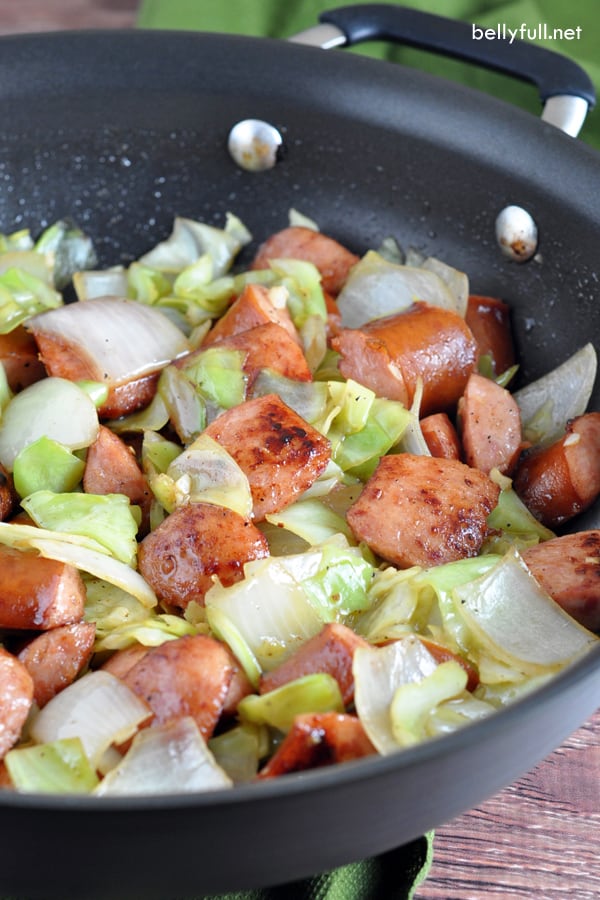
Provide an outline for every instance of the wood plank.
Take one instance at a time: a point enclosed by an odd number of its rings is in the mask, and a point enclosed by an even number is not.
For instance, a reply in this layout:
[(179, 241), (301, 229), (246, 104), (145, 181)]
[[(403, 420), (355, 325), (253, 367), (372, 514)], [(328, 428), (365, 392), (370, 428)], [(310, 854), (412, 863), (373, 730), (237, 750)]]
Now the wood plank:
[(547, 900), (563, 900), (569, 891), (578, 900), (593, 900), (600, 896), (600, 711), (553, 753), (529, 773), (479, 807), (453, 820), (436, 831), (433, 863), (429, 878), (416, 894), (416, 900), (498, 900), (538, 897)]

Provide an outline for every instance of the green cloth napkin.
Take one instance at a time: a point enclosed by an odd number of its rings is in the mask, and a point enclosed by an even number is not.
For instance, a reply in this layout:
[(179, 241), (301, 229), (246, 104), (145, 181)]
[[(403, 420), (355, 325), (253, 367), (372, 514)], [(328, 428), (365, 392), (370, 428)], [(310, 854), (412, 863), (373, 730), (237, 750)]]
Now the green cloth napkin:
[[(486, 27), (495, 28), (500, 24), (513, 29), (524, 25), (543, 33), (541, 25), (546, 24), (548, 35), (555, 29), (581, 29), (578, 39), (547, 40), (538, 39), (533, 41), (570, 57), (584, 68), (594, 83), (600, 99), (600, 60), (597, 50), (600, 28), (599, 7), (595, 0), (497, 0), (407, 0), (403, 4), (420, 10), (457, 18)], [(324, 10), (359, 3), (363, 0), (252, 0), (141, 0), (138, 17), (138, 27), (209, 31), (286, 38), (317, 23), (319, 15)], [(355, 52), (399, 62), (478, 89), (509, 101), (535, 114), (540, 113), (540, 104), (535, 87), (501, 74), (489, 72), (474, 66), (411, 48), (369, 43), (344, 52)], [(600, 150), (600, 111), (591, 111), (579, 137)]]

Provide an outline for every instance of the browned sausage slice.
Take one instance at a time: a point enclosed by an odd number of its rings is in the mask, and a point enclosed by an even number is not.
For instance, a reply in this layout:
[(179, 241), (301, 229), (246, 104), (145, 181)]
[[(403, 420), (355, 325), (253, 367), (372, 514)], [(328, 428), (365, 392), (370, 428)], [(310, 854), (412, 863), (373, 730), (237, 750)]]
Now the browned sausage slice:
[(458, 404), (458, 419), (464, 455), (464, 462), (488, 474), (495, 468), (504, 474), (511, 474), (518, 460), (522, 446), (521, 421), (519, 407), (510, 392), (492, 380), (477, 373), (472, 373), (469, 378), (463, 395)]
[(0, 544), (0, 627), (12, 629), (43, 630), (80, 621), (83, 616), (86, 593), (84, 584), (78, 570), (70, 565), (41, 557), (32, 552), (20, 551)]
[(269, 513), (277, 512), (294, 501), (298, 496), (309, 488), (326, 468), (330, 458), (330, 442), (282, 401), (277, 395), (269, 394), (243, 403), (221, 414), (204, 431), (227, 450), (247, 476), (252, 493), (254, 519), (259, 522)]
[(324, 295), (327, 318), (327, 336), (330, 338), (341, 330), (342, 327), (341, 314), (337, 301), (333, 296), (326, 291), (323, 291)]
[(383, 457), (358, 498), (347, 513), (347, 520), (355, 536), (366, 543), (380, 557), (401, 568), (417, 565), (427, 567), (477, 555), (489, 530), (485, 520), (498, 501), (499, 488), (487, 475), (458, 461), (402, 453)]
[(462, 453), (459, 436), (452, 422), (446, 413), (435, 413), (420, 420), (421, 431), (431, 455), (437, 458), (460, 459)]
[[(250, 283), (246, 286), (240, 295), (232, 304), (227, 311), (213, 326), (202, 341), (202, 349), (224, 339), (264, 324), (272, 322), (285, 329), (295, 342), (299, 344), (299, 336), (286, 307), (277, 307), (273, 304), (267, 288), (262, 285)], [(184, 366), (186, 358), (182, 359)]]
[(14, 656), (0, 646), (0, 683), (2, 687), (0, 691), (0, 758), (1, 760), (18, 740), (32, 704), (33, 696), (33, 680), (24, 665)]
[(205, 593), (213, 585), (213, 576), (217, 576), (225, 586), (242, 579), (244, 562), (269, 556), (268, 541), (254, 525), (232, 510), (211, 503), (194, 503), (177, 508), (161, 522), (159, 526), (147, 535), (139, 545), (138, 558), (139, 571), (160, 599), (171, 605), (184, 608), (193, 600), (203, 605)]
[(547, 592), (560, 606), (582, 625), (592, 631), (600, 631), (600, 530), (591, 530), (557, 537), (528, 548), (522, 551), (523, 558), (533, 575)]
[(369, 643), (347, 626), (337, 623), (328, 623), (320, 633), (300, 646), (295, 652), (276, 668), (263, 674), (260, 679), (259, 692), (263, 694), (305, 675), (316, 673), (326, 673), (335, 678), (339, 685), (343, 700), (346, 706), (352, 702), (354, 693), (354, 682), (352, 668), (354, 652), (357, 647), (368, 647)]
[(253, 686), (241, 665), (232, 652), (226, 647), (232, 667), (232, 675), (224, 701), (222, 713), (224, 717), (231, 717), (236, 715), (239, 702), (245, 697), (255, 692)]
[(12, 513), (16, 510), (19, 500), (15, 490), (11, 474), (0, 464), (0, 521), (5, 521), (11, 517)]
[(30, 673), (34, 683), (34, 698), (40, 709), (53, 697), (74, 681), (77, 676), (87, 664), (92, 656), (95, 636), (95, 627), (93, 623), (80, 622), (72, 625), (60, 626), (43, 633), (35, 638), (18, 654), (18, 658)]
[(258, 774), (258, 779), (265, 779), (307, 769), (343, 762), (374, 754), (376, 751), (368, 737), (361, 722), (356, 716), (336, 713), (301, 714), (295, 718), (293, 725), (276, 752), (265, 766)]
[(411, 403), (412, 394), (405, 380), (400, 367), (392, 357), (389, 349), (384, 339), (369, 333), (364, 329), (341, 329), (331, 338), (331, 345), (341, 356), (338, 366), (340, 372), (345, 378), (353, 380), (371, 389), (379, 397), (398, 401), (409, 407)]
[(454, 652), (443, 645), (431, 639), (419, 635), (419, 639), (433, 657), (439, 663), (450, 661), (455, 661), (464, 669), (468, 677), (466, 689), (471, 692), (475, 690), (479, 683), (479, 673), (475, 665), (465, 656)]
[(565, 437), (546, 448), (532, 451), (521, 459), (515, 474), (513, 485), (515, 490), (533, 514), (548, 528), (555, 528), (591, 506), (600, 494), (600, 412), (592, 412), (573, 419), (567, 427)]
[[(230, 661), (232, 666), (232, 675), (225, 698), (222, 712), (223, 716), (232, 716), (236, 715), (238, 703), (246, 696), (254, 692), (254, 688), (237, 660), (227, 647), (223, 645), (229, 654)], [(149, 652), (149, 648), (139, 644), (135, 644), (117, 651), (102, 664), (102, 668), (123, 679), (133, 666), (138, 662)]]
[(5, 334), (0, 334), (0, 363), (3, 365), (9, 386), (14, 392), (18, 392), (36, 381), (46, 376), (45, 367), (38, 357), (38, 348), (34, 339), (22, 325)]
[(147, 532), (152, 496), (146, 478), (137, 462), (133, 452), (120, 437), (111, 431), (108, 427), (101, 425), (96, 439), (87, 451), (83, 482), (84, 492), (102, 495), (113, 493), (123, 494), (129, 498), (132, 504), (139, 506), (142, 512), (142, 533)]
[(294, 340), (284, 328), (273, 322), (269, 322), (220, 340), (218, 346), (244, 352), (245, 356), (242, 368), (248, 377), (248, 391), (250, 390), (257, 376), (262, 369), (269, 368), (290, 379), (307, 382), (312, 380), (312, 374), (300, 345)]
[(139, 662), (148, 651), (148, 647), (137, 643), (116, 651), (101, 665), (101, 668), (109, 672), (119, 678), (123, 679), (129, 670), (138, 662)]
[(463, 318), (453, 311), (418, 301), (405, 311), (368, 322), (359, 329), (344, 329), (331, 340), (332, 347), (342, 355), (339, 364), (341, 374), (369, 387), (381, 396), (399, 400), (407, 405), (411, 405), (420, 380), (424, 386), (420, 412), (423, 416), (436, 412), (446, 411), (454, 406), (464, 391), (469, 376), (476, 366), (478, 355), (477, 344)]
[(101, 417), (107, 419), (115, 419), (127, 415), (144, 408), (149, 404), (155, 395), (159, 376), (155, 373), (109, 389), (107, 400), (99, 407), (98, 412)]
[(311, 262), (321, 272), (323, 289), (334, 296), (340, 292), (348, 276), (350, 270), (358, 261), (359, 257), (332, 238), (308, 228), (300, 226), (292, 226), (274, 234), (261, 245), (252, 264), (253, 269), (267, 269), (270, 260), (282, 258), (292, 258)]
[(491, 357), (494, 375), (498, 376), (516, 363), (510, 318), (510, 308), (505, 302), (497, 298), (475, 295), (469, 295), (465, 319), (477, 342), (480, 355), (486, 355)]
[(123, 680), (136, 694), (147, 702), (154, 714), (153, 724), (164, 724), (175, 719), (187, 716), (194, 718), (203, 737), (208, 741), (221, 715), (233, 672), (231, 657), (226, 647), (215, 639), (205, 635), (182, 637), (162, 644), (149, 650), (126, 674)]

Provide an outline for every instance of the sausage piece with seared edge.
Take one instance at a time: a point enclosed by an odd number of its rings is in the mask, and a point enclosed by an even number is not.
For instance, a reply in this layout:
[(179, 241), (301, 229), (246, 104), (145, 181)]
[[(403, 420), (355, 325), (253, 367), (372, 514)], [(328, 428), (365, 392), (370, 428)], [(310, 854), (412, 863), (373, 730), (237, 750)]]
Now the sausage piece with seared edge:
[(77, 569), (71, 565), (38, 556), (36, 552), (17, 550), (5, 545), (0, 545), (0, 628), (39, 631), (80, 621), (83, 617), (86, 594), (83, 581)]
[(554, 529), (588, 508), (593, 504), (600, 493), (600, 412), (591, 412), (575, 418), (568, 424), (565, 437), (546, 448), (532, 451), (522, 457), (515, 473), (513, 483), (514, 489), (536, 518), (549, 528)]
[(339, 369), (344, 378), (351, 378), (375, 391), (379, 396), (401, 401), (408, 407), (412, 404), (419, 382), (424, 386), (419, 414), (424, 415), (452, 409), (464, 391), (469, 376), (476, 366), (478, 355), (477, 343), (463, 318), (454, 311), (417, 301), (405, 311), (368, 322), (359, 329), (343, 329), (331, 341), (333, 349), (341, 354)]
[(171, 640), (149, 650), (124, 676), (123, 680), (131, 690), (147, 702), (154, 714), (153, 724), (164, 724), (175, 719), (191, 715), (206, 741), (210, 738), (222, 713), (234, 670), (231, 654), (223, 644), (211, 637), (199, 634)]
[(500, 489), (487, 475), (459, 461), (401, 453), (383, 457), (359, 496), (347, 512), (347, 520), (356, 538), (364, 542), (383, 559), (401, 568), (417, 565), (427, 567), (477, 555), (488, 533), (487, 518), (497, 502)]
[(223, 446), (234, 459), (248, 478), (253, 500), (253, 515), (256, 522), (263, 520), (266, 514), (279, 511), (294, 501), (315, 482), (328, 465), (330, 458), (330, 442), (275, 394), (269, 394), (245, 402), (219, 415), (203, 432)]
[(495, 468), (503, 474), (510, 475), (517, 463), (523, 445), (519, 407), (510, 392), (492, 380), (477, 373), (471, 373), (463, 395), (458, 404), (458, 420), (465, 462), (470, 465), (488, 474)]
[(32, 676), (34, 684), (34, 699), (40, 708), (62, 690), (72, 683), (87, 664), (92, 656), (96, 629), (94, 623), (81, 622), (70, 625), (60, 626), (47, 631), (36, 637), (19, 652), (18, 657)]
[(582, 625), (592, 631), (600, 631), (600, 530), (590, 530), (561, 536), (540, 543), (522, 551), (522, 557), (533, 575), (552, 598), (567, 612)]
[(2, 759), (19, 738), (33, 701), (33, 679), (23, 664), (14, 656), (0, 646), (0, 684), (2, 688), (0, 692), (0, 759)]
[(233, 510), (212, 503), (191, 503), (177, 508), (143, 539), (138, 548), (138, 565), (139, 571), (161, 600), (173, 606), (184, 608), (193, 600), (203, 606), (205, 594), (213, 584), (213, 576), (217, 576), (226, 587), (243, 578), (243, 565), (250, 560), (269, 556), (268, 541), (255, 526)]

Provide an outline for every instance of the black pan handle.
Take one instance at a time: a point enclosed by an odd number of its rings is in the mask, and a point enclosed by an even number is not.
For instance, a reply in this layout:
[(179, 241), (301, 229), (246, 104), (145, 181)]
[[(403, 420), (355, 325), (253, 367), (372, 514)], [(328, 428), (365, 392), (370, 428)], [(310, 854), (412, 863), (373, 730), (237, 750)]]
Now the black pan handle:
[[(502, 26), (489, 30), (495, 33), (494, 39), (485, 35), (487, 29), (478, 25), (392, 4), (361, 4), (325, 11), (320, 16), (321, 28), (326, 27), (330, 29), (321, 46), (353, 45), (374, 39), (401, 43), (470, 62), (507, 74), (536, 85), (544, 106), (543, 118), (575, 137), (578, 133), (589, 108), (593, 107), (596, 98), (593, 84), (585, 71), (576, 63), (563, 55), (519, 39), (520, 29), (512, 30)], [(293, 39), (308, 43), (318, 42), (318, 25), (314, 30), (314, 40), (309, 38), (310, 30)]]

